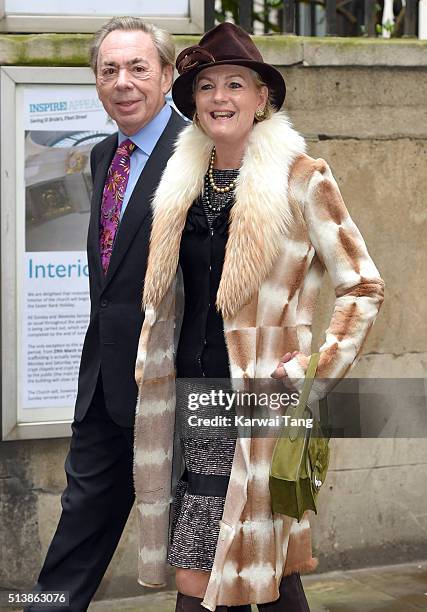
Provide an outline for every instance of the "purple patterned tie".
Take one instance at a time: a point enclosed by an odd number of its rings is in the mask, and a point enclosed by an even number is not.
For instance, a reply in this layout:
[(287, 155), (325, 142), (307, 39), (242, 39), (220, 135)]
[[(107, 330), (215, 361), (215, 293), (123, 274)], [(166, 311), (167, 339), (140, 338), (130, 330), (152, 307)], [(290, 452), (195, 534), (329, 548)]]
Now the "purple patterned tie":
[(135, 144), (129, 139), (125, 139), (117, 149), (108, 171), (106, 181), (104, 186), (100, 219), (100, 250), (102, 266), (105, 274), (107, 272), (113, 247), (115, 237), (119, 222), (122, 205), (129, 177), (130, 165), (130, 157), (135, 148)]

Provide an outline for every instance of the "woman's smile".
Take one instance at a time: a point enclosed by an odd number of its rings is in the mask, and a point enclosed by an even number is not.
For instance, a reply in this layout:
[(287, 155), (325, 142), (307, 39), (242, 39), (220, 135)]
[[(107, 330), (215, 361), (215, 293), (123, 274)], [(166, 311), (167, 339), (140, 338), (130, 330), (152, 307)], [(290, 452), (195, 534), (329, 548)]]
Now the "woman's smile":
[(211, 111), (210, 116), (215, 120), (226, 120), (230, 119), (235, 115), (235, 111)]

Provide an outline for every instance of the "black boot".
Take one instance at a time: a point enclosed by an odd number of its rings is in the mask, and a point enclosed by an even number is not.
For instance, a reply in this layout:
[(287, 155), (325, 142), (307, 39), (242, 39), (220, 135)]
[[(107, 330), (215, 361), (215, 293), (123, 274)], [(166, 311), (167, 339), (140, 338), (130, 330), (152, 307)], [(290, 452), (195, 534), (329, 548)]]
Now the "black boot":
[(295, 573), (288, 576), (284, 576), (280, 584), (279, 591), (280, 594), (279, 599), (273, 602), (257, 605), (259, 612), (310, 612), (307, 600), (304, 592), (299, 573)]
[[(207, 609), (201, 606), (202, 598), (199, 598), (182, 594), (178, 591), (177, 596), (175, 612), (208, 612)], [(227, 612), (227, 606), (219, 606), (216, 608), (216, 612)]]
[(177, 595), (175, 612), (201, 612), (203, 609), (201, 605), (201, 600), (203, 599), (185, 595), (179, 592), (178, 591)]

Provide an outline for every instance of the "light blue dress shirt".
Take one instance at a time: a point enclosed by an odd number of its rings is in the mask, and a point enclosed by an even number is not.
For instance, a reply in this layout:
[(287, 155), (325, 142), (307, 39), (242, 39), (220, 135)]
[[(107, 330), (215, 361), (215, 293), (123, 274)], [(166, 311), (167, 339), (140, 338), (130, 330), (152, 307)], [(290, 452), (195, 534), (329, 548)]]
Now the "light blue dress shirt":
[(129, 137), (124, 134), (119, 130), (118, 135), (118, 141), (119, 145), (128, 138), (137, 146), (132, 154), (130, 160), (130, 169), (128, 182), (122, 205), (120, 219), (121, 220), (134, 188), (147, 161), (164, 130), (171, 116), (172, 110), (169, 104), (165, 104), (160, 112), (146, 125), (134, 135)]

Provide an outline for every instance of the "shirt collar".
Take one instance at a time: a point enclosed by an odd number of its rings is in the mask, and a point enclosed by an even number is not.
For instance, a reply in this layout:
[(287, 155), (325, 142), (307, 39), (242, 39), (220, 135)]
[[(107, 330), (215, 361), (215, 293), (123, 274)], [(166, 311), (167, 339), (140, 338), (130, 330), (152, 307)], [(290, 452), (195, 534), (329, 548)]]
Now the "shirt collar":
[(166, 127), (171, 115), (172, 110), (169, 104), (165, 103), (165, 104), (157, 115), (147, 124), (135, 134), (129, 137), (124, 134), (119, 130), (118, 135), (118, 139), (119, 145), (128, 138), (140, 149), (148, 156), (150, 156), (158, 140)]

